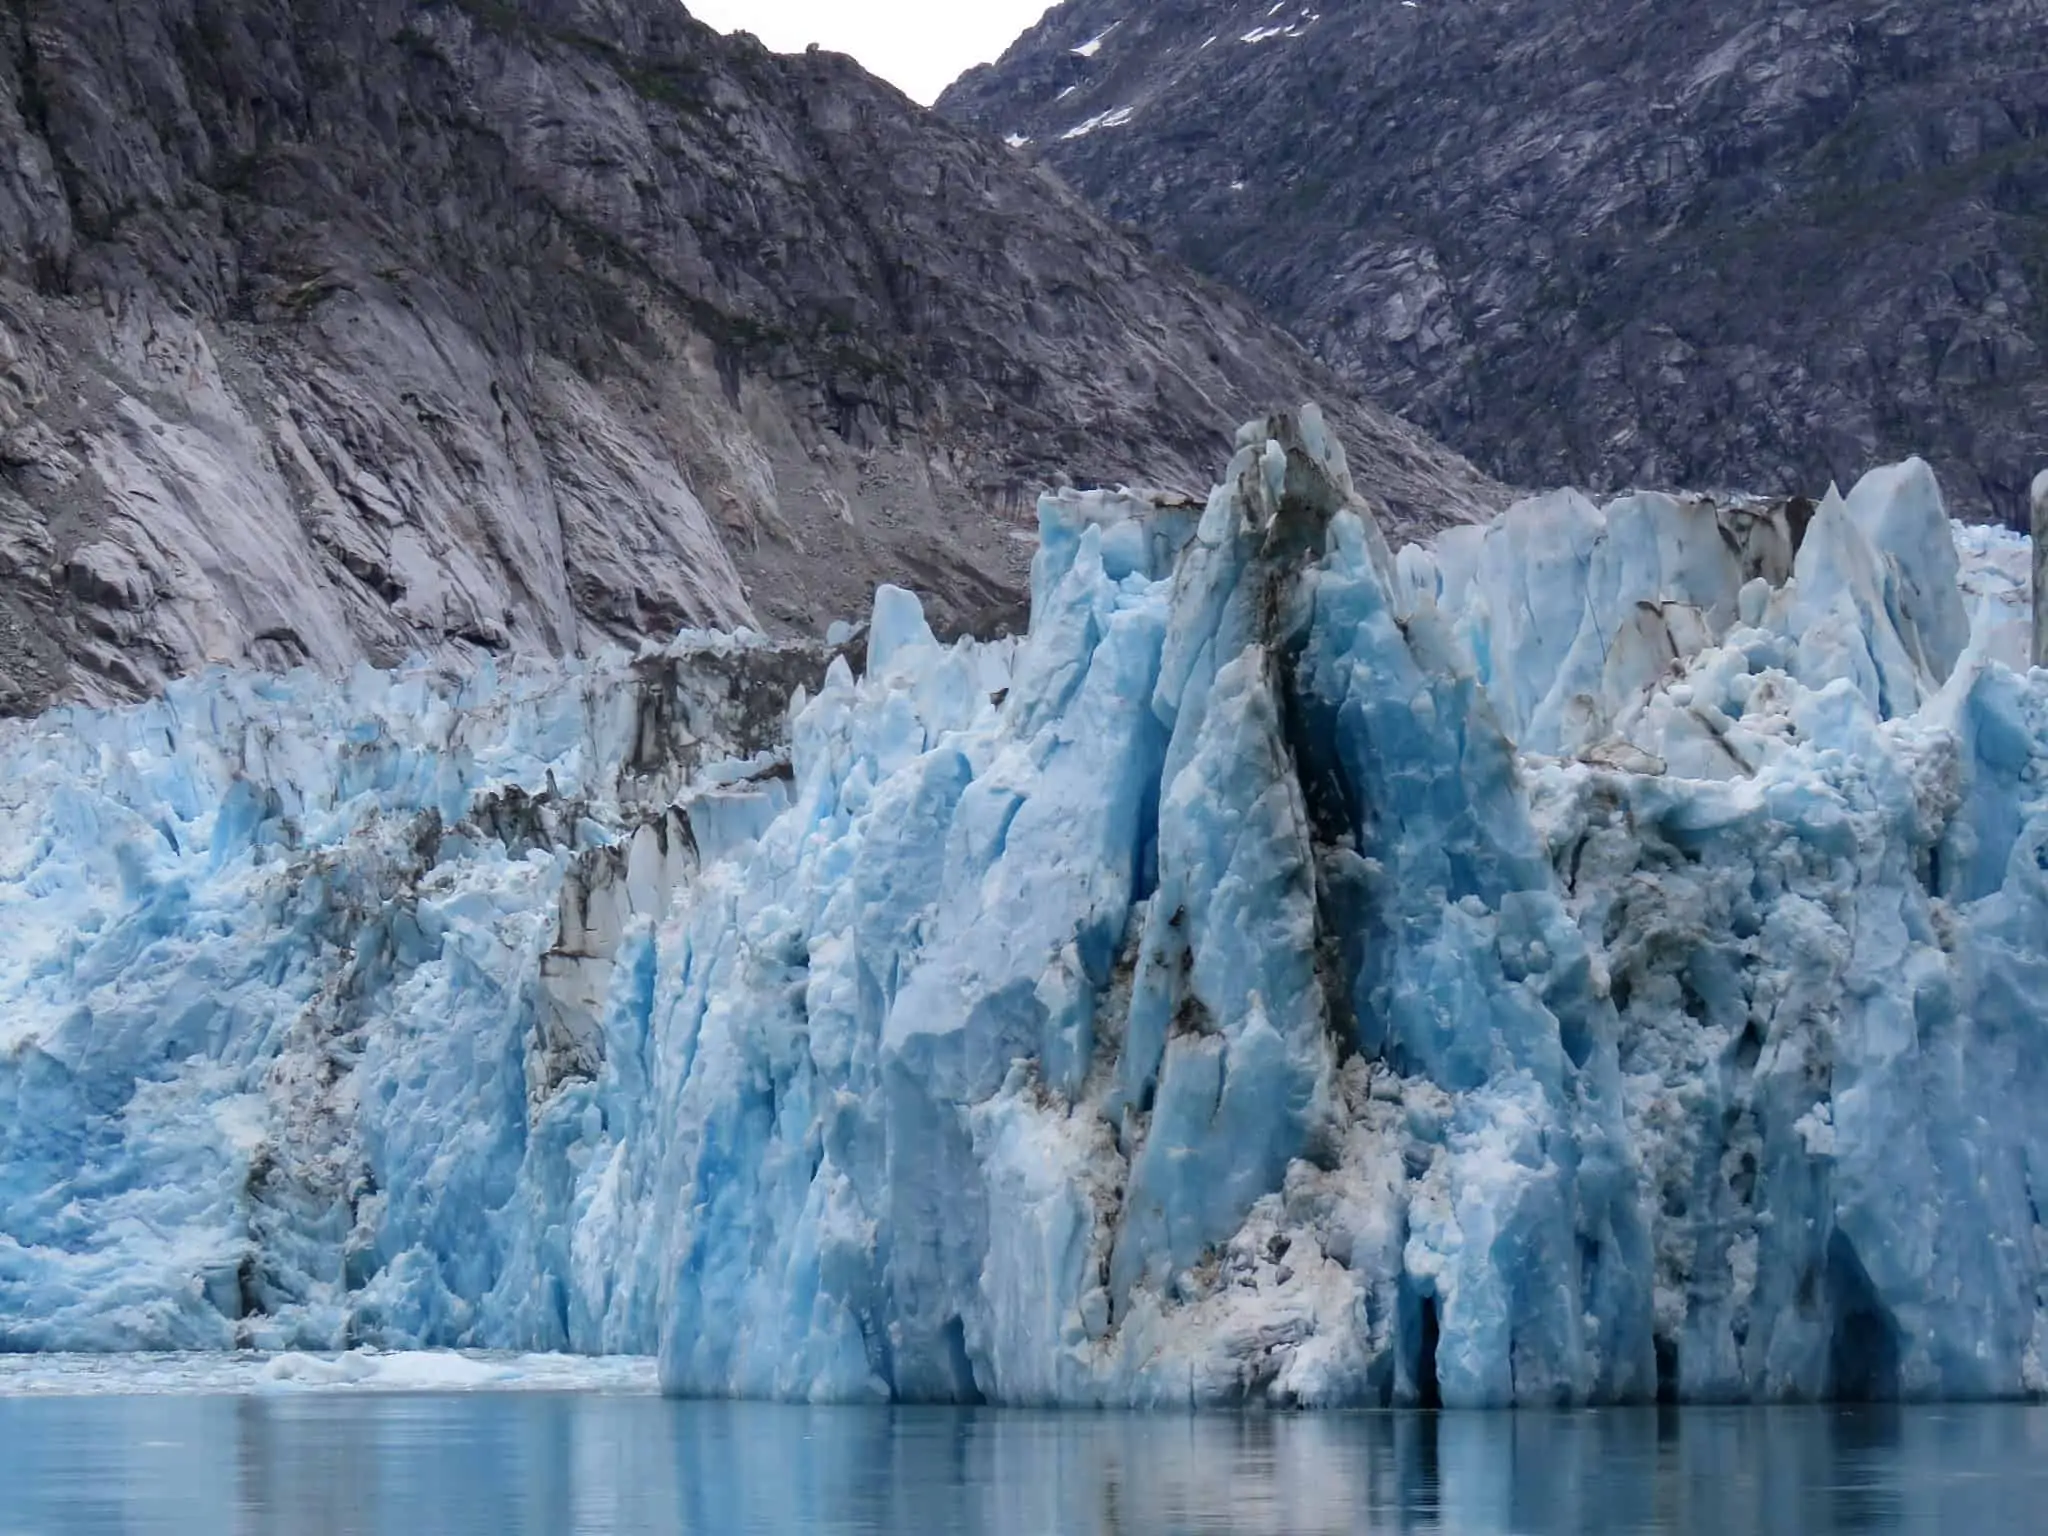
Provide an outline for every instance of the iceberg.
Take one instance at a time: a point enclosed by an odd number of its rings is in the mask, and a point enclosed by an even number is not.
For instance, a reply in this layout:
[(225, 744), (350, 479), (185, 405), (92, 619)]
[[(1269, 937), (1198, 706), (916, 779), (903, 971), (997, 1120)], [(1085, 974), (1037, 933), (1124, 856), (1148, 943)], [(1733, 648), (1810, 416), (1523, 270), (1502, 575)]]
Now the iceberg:
[(0, 1350), (442, 1348), (658, 1355), (669, 1392), (804, 1400), (1149, 1406), (1589, 1403), (2019, 1396), (2048, 1390), (2048, 1254), (2035, 1193), (2048, 1174), (2048, 674), (2029, 672), (2027, 541), (1951, 524), (1924, 463), (1882, 469), (1817, 503), (1558, 493), (1396, 554), (1314, 409), (1253, 422), (1203, 507), (1122, 491), (1045, 497), (1028, 636), (940, 644), (910, 593), (883, 588), (867, 628), (816, 648), (713, 635), (566, 668), (197, 678), (131, 710), (59, 712), (0, 734)]
[(535, 1105), (555, 1102), (601, 1049), (590, 999), (610, 991), (623, 931), (661, 905), (684, 871), (781, 805), (790, 690), (822, 680), (829, 653), (722, 636), (687, 636), (665, 651), (556, 668), (359, 671), (346, 680), (220, 672), (174, 684), (159, 701), (121, 710), (68, 709), (0, 730), (0, 1351), (405, 1346), (492, 1334), (486, 1304), (519, 1223), (506, 1207), (529, 1147)]

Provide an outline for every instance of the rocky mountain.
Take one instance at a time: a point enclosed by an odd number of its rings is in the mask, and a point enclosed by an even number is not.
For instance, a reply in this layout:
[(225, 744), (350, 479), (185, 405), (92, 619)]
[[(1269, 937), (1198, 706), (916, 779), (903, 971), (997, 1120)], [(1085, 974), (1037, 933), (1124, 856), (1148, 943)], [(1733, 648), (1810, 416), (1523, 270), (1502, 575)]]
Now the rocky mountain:
[[(1035, 492), (1058, 474), (1194, 489), (1246, 409), (1345, 391), (1257, 311), (1105, 225), (1053, 176), (934, 117), (838, 56), (773, 57), (749, 39), (723, 39), (666, 0), (7, 0), (0, 8), (0, 712), (29, 712), (54, 697), (121, 700), (211, 661), (338, 667), (448, 649), (566, 653), (714, 624), (814, 633), (892, 579), (926, 592), (941, 623), (964, 624), (1022, 592)], [(1399, 422), (1341, 398), (1333, 410), (1369, 490), (1414, 527), (1461, 518), (1497, 499), (1492, 482)]]
[(2048, 445), (2048, 0), (1824, 0), (1796, 6), (1753, 0), (1684, 7), (1624, 0), (1066, 0), (998, 63), (962, 78), (939, 105), (1054, 166), (1106, 210), (1264, 303), (1343, 373), (1503, 478), (1527, 485), (1687, 485), (1815, 494), (1879, 458), (1926, 455), (1958, 511), (2022, 521), (2028, 484)]

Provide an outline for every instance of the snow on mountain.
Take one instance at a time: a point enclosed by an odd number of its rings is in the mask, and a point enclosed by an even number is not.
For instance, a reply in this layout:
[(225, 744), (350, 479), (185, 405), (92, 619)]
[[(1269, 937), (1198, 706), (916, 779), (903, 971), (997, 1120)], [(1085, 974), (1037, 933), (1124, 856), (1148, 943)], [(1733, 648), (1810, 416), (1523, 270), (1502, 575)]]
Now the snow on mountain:
[[(1910, 452), (1929, 458), (1959, 516), (2025, 525), (2028, 483), (2048, 456), (2048, 78), (2037, 65), (2048, 0), (1942, 0), (1874, 7), (1863, 0), (1730, 0), (1685, 7), (1653, 0), (1347, 0), (1061, 0), (992, 64), (970, 69), (939, 98), (939, 111), (992, 137), (1013, 134), (1100, 210), (1263, 305), (1334, 369), (1512, 486), (1703, 486), (1791, 495)], [(1117, 108), (1131, 115), (1116, 135), (1070, 131)]]
[(883, 588), (859, 659), (699, 637), (629, 665), (271, 680), (218, 672), (132, 710), (52, 714), (0, 739), (0, 1348), (448, 1346), (659, 1353), (670, 1391), (797, 1398), (1202, 1405), (2010, 1395), (2041, 1390), (2048, 925), (2048, 674), (2022, 674), (2025, 542), (1953, 530), (1924, 464), (1881, 470), (1820, 504), (1551, 496), (1394, 555), (1317, 413), (1255, 422), (1204, 508), (1135, 493), (1064, 493), (1042, 501), (1029, 638), (940, 645), (908, 593)]

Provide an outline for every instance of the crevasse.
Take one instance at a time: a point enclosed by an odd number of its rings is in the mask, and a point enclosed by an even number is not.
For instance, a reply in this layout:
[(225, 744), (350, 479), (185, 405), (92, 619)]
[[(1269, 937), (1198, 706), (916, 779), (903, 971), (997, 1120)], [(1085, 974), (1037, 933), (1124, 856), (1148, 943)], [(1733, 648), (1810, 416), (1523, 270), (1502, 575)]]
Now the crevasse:
[(0, 1348), (335, 1347), (354, 1342), (654, 1351), (671, 1391), (804, 1398), (1075, 1404), (1462, 1404), (2015, 1395), (2043, 1390), (2042, 1086), (2048, 1016), (2048, 675), (2024, 674), (2025, 542), (1951, 526), (1924, 464), (1882, 470), (1818, 505), (1556, 495), (1394, 556), (1313, 409), (1248, 426), (1223, 482), (1198, 512), (1123, 493), (1046, 499), (1028, 639), (940, 646), (908, 593), (879, 594), (864, 657), (697, 635), (654, 655), (551, 672), (204, 678), (136, 710), (47, 716), (0, 739)]

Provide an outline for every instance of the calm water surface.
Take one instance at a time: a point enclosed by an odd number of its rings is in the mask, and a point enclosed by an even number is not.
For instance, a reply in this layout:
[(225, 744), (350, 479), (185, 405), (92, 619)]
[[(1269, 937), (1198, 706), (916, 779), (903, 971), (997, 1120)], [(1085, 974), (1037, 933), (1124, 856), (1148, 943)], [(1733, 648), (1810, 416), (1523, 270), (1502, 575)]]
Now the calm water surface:
[(464, 1396), (241, 1395), (0, 1399), (0, 1536), (138, 1536), (189, 1532), (332, 1536), (456, 1533), (998, 1533), (1002, 1536), (1403, 1532), (1825, 1536), (1850, 1532), (2048, 1532), (2048, 1409), (2026, 1407), (1832, 1411), (1657, 1411), (1538, 1415), (1163, 1417), (806, 1409), (669, 1403), (644, 1395), (478, 1393)]

